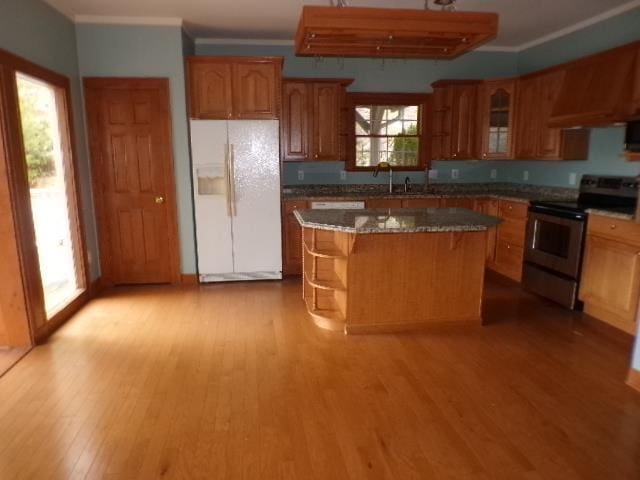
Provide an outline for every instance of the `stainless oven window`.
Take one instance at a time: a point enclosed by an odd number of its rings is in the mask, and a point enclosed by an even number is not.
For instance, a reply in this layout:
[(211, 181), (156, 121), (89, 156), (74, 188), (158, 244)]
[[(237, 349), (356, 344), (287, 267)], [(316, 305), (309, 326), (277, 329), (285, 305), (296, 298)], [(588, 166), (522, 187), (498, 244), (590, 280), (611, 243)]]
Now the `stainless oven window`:
[(567, 225), (536, 219), (535, 226), (534, 249), (559, 258), (567, 259), (570, 255), (571, 243), (571, 228)]

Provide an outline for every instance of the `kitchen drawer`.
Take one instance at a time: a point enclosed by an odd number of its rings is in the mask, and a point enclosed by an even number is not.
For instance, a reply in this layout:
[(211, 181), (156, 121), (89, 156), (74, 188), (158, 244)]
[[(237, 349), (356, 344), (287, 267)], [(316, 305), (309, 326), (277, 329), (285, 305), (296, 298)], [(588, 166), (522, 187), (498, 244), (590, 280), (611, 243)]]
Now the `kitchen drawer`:
[(474, 210), (474, 198), (445, 198), (440, 201), (440, 206), (444, 208), (464, 208)]
[(521, 247), (524, 247), (525, 243), (526, 229), (526, 222), (525, 220), (509, 218), (510, 217), (504, 217), (504, 222), (498, 226), (498, 240)]
[(418, 198), (416, 199), (403, 199), (402, 204), (403, 208), (438, 208), (440, 205), (440, 198)]
[(495, 261), (491, 266), (492, 269), (516, 281), (520, 282), (522, 277), (522, 271), (524, 252), (522, 247), (506, 242), (498, 240), (496, 248)]
[(620, 241), (627, 244), (640, 246), (640, 224), (633, 221), (613, 218), (595, 214), (589, 215), (588, 226), (588, 233)]
[(499, 200), (499, 216), (506, 219), (506, 218), (526, 220), (528, 211), (528, 203), (503, 200)]
[(402, 208), (402, 199), (381, 199), (371, 198), (365, 200), (366, 208)]

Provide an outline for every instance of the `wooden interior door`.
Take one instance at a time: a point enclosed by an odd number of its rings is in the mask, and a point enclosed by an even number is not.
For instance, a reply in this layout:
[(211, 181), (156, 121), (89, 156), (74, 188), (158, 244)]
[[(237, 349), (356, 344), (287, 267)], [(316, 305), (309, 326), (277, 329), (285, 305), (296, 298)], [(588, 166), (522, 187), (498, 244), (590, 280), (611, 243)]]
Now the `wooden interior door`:
[(168, 82), (164, 79), (85, 79), (85, 85), (94, 185), (101, 251), (102, 279), (107, 284), (178, 283), (178, 252), (171, 135), (170, 128)]

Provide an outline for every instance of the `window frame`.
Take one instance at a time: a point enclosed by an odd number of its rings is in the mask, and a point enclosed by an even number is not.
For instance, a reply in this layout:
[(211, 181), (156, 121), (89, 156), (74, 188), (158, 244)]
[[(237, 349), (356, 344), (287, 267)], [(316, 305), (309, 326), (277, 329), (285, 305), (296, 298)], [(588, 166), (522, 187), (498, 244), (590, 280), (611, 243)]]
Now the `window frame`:
[(375, 171), (375, 166), (366, 167), (356, 166), (356, 144), (355, 107), (361, 105), (379, 105), (383, 106), (396, 105), (419, 105), (418, 121), (421, 128), (419, 137), (418, 162), (417, 166), (392, 166), (393, 171), (424, 171), (430, 163), (430, 127), (431, 95), (415, 93), (385, 93), (347, 92), (346, 117), (345, 122), (347, 130), (345, 171), (360, 172)]

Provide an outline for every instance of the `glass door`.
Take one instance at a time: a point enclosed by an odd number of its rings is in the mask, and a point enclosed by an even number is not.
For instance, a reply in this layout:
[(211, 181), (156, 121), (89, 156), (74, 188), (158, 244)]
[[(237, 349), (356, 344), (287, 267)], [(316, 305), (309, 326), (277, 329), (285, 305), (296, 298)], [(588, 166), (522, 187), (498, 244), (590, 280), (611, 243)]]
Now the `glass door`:
[(70, 303), (86, 288), (83, 262), (81, 255), (78, 212), (70, 145), (71, 141), (68, 122), (67, 101), (64, 90), (41, 80), (21, 73), (16, 73), (16, 80), (27, 173), (30, 193), (31, 207), (47, 320), (51, 318)]

